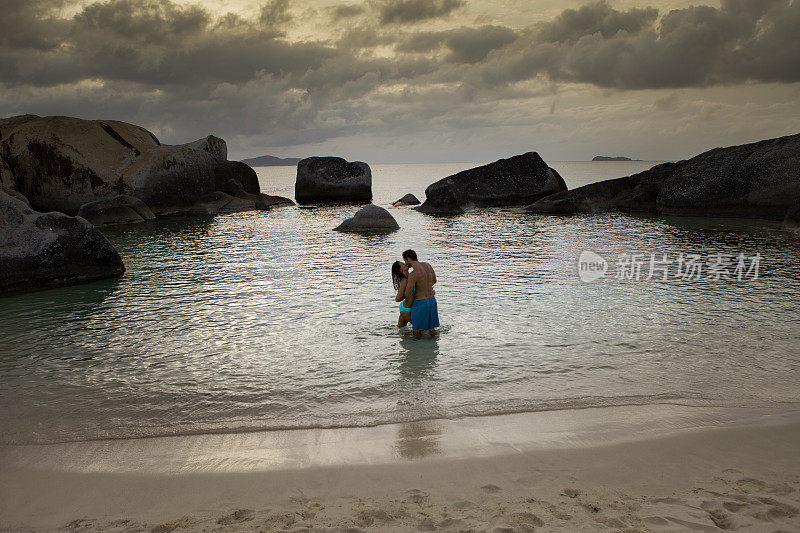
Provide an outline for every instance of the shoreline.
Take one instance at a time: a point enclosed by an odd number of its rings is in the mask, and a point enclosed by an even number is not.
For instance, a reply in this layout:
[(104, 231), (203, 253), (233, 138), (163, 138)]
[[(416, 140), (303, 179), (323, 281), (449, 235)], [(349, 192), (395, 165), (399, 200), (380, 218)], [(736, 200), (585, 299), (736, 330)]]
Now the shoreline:
[(398, 424), (372, 428), (332, 430), (305, 430), (220, 436), (172, 437), (89, 443), (0, 447), (0, 529), (155, 530), (251, 529), (256, 530), (347, 528), (381, 531), (487, 529), (572, 531), (605, 527), (646, 531), (717, 530), (720, 524), (756, 532), (800, 529), (800, 412), (762, 409), (647, 407), (597, 408), (573, 412), (532, 413), (437, 421), (438, 425)]

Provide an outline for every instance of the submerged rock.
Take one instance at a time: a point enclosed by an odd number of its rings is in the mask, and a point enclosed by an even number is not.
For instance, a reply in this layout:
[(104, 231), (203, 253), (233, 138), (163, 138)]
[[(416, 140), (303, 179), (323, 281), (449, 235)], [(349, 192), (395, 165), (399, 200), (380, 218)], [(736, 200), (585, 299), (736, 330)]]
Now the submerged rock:
[(295, 205), (294, 201), (288, 198), (274, 195), (261, 194), (261, 197), (268, 207), (274, 207), (291, 206)]
[(509, 206), (530, 204), (538, 199), (556, 192), (567, 190), (566, 185), (560, 175), (546, 164), (536, 152), (528, 152), (479, 167), (469, 169), (447, 177), (432, 184), (426, 190), (426, 201), (417, 209), (422, 212), (447, 214), (463, 212), (464, 208), (471, 206)]
[(569, 213), (611, 210), (654, 213), (672, 215), (740, 217), (783, 220), (790, 207), (800, 202), (800, 134), (743, 145), (713, 149), (688, 160), (657, 165), (649, 170), (630, 176), (596, 183), (548, 196), (527, 207), (527, 211), (539, 213)]
[(311, 157), (302, 160), (298, 163), (295, 190), (295, 196), (298, 203), (355, 202), (370, 202), (372, 198), (372, 180), (370, 167), (364, 162), (349, 162), (339, 157)]
[(247, 193), (240, 196), (234, 196), (222, 191), (215, 191), (204, 196), (196, 203), (192, 207), (188, 212), (190, 214), (209, 214), (232, 213), (255, 210), (269, 210), (268, 206), (260, 195), (251, 195)]
[(385, 209), (379, 206), (372, 204), (368, 204), (360, 209), (352, 218), (346, 220), (336, 228), (337, 231), (350, 232), (391, 232), (399, 229), (399, 225), (391, 214)]
[(409, 193), (400, 198), (391, 205), (417, 205), (421, 203), (415, 195)]
[(126, 195), (121, 195), (114, 197), (108, 198), (88, 203), (80, 207), (77, 215), (97, 226), (116, 224), (135, 223), (154, 219), (155, 216), (150, 208), (142, 201), (137, 198)]
[(123, 275), (125, 268), (119, 255), (103, 234), (88, 221), (80, 217), (71, 217), (57, 212), (43, 213), (34, 211), (22, 200), (0, 188), (0, 294), (4, 293), (80, 283)]

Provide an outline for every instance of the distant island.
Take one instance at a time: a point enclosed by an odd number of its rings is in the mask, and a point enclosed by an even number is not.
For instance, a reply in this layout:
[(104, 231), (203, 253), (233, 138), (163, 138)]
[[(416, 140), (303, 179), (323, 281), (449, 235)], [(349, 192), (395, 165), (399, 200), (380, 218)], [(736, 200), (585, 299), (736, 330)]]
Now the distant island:
[(593, 158), (592, 161), (642, 161), (640, 160), (632, 159), (627, 157), (621, 156), (604, 156), (598, 155)]
[(252, 167), (255, 166), (291, 166), (296, 165), (302, 158), (281, 158), (269, 155), (265, 155), (240, 161)]

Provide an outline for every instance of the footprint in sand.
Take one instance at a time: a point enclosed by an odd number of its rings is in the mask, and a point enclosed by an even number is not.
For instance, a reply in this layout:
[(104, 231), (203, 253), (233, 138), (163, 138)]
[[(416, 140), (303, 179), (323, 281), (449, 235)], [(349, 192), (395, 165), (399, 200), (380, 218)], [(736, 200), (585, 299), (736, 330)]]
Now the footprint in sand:
[(190, 527), (193, 523), (192, 519), (188, 516), (184, 516), (180, 518), (157, 526), (151, 529), (151, 533), (169, 533), (179, 528), (186, 528)]
[(463, 500), (462, 501), (458, 501), (452, 504), (451, 507), (455, 509), (462, 510), (470, 508), (474, 506), (474, 503), (469, 501)]
[(533, 526), (539, 527), (544, 526), (544, 522), (536, 515), (531, 513), (521, 512), (519, 513), (515, 513), (511, 515), (510, 520), (514, 525), (525, 526), (531, 526), (531, 531)]
[(228, 525), (250, 521), (254, 519), (254, 511), (247, 509), (238, 509), (230, 513), (221, 517), (217, 520), (217, 524), (224, 525)]
[(394, 521), (394, 517), (390, 515), (385, 511), (381, 509), (365, 509), (358, 512), (355, 519), (357, 524), (361, 527), (368, 527), (372, 525), (377, 521), (385, 523)]
[(413, 503), (417, 504), (421, 504), (427, 501), (429, 496), (425, 492), (418, 489), (411, 489), (407, 491), (407, 500)]
[(579, 489), (573, 488), (567, 488), (563, 489), (562, 494), (571, 498), (576, 498), (580, 496), (581, 492)]
[(488, 484), (480, 487), (484, 492), (489, 493), (496, 493), (501, 491), (501, 489), (499, 486), (492, 484)]
[(84, 518), (80, 519), (76, 519), (62, 527), (63, 530), (74, 532), (92, 530), (96, 529), (97, 523), (97, 519), (91, 519)]

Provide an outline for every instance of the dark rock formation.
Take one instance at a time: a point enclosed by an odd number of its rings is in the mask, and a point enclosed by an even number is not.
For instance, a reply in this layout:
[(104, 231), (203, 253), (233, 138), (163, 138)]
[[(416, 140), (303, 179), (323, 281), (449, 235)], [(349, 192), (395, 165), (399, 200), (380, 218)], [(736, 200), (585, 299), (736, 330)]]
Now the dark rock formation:
[(227, 144), (223, 139), (211, 135), (183, 145), (199, 150), (204, 151), (223, 161), (227, 159)]
[(417, 205), (421, 203), (417, 198), (417, 197), (410, 193), (409, 193), (400, 198), (391, 205)]
[(34, 209), (42, 211), (60, 211), (74, 215), (82, 205), (100, 198), (131, 192), (121, 178), (121, 171), (136, 157), (149, 150), (159, 146), (158, 140), (147, 130), (125, 123), (113, 121), (89, 121), (66, 117), (38, 117), (29, 115), (24, 117), (14, 117), (1, 121), (0, 157), (5, 167), (3, 181), (27, 197)]
[(125, 269), (120, 256), (101, 232), (85, 219), (53, 212), (47, 213), (35, 212), (22, 200), (0, 189), (0, 294), (19, 291), (85, 282), (122, 275)]
[(268, 207), (276, 207), (291, 206), (295, 205), (294, 201), (288, 198), (274, 195), (261, 194), (262, 199)]
[(268, 206), (260, 195), (250, 195), (249, 193), (239, 196), (233, 196), (227, 193), (219, 191), (215, 191), (204, 196), (186, 212), (190, 214), (208, 214), (233, 213), (254, 210), (269, 210)]
[(530, 204), (538, 199), (553, 193), (566, 190), (566, 185), (560, 175), (546, 164), (536, 152), (530, 152), (500, 160), (490, 164), (460, 172), (433, 183), (426, 190), (426, 201), (417, 209), (426, 213), (460, 213), (468, 206), (506, 206)]
[[(124, 195), (138, 197), (157, 215), (192, 212), (194, 204), (217, 190), (230, 190), (234, 179), (244, 192), (257, 198), (245, 198), (254, 205), (264, 203), (260, 196), (260, 189), (255, 171), (243, 163), (226, 161), (227, 148), (224, 140), (211, 136), (187, 144), (174, 146), (162, 145), (154, 135), (143, 128), (117, 121), (90, 121), (67, 117), (42, 117), (27, 115), (0, 120), (0, 183), (23, 193), (35, 209), (42, 211), (60, 211), (74, 216), (83, 204)], [(240, 196), (237, 191), (229, 192), (234, 196)]]
[(372, 198), (371, 186), (372, 182), (370, 167), (364, 162), (350, 162), (338, 157), (311, 157), (302, 160), (298, 163), (295, 190), (295, 196), (298, 203), (370, 202)]
[(266, 155), (253, 158), (243, 159), (241, 162), (253, 167), (266, 166), (296, 166), (301, 160), (301, 158), (282, 158), (269, 155)]
[(115, 224), (121, 224), (141, 222), (154, 219), (155, 216), (150, 208), (143, 202), (137, 198), (126, 195), (120, 195), (84, 204), (78, 211), (78, 215), (96, 226), (101, 226)]
[(260, 186), (256, 172), (249, 166), (243, 163), (236, 161), (218, 161), (214, 168), (214, 181), (216, 190), (224, 190), (222, 187), (226, 186), (230, 180), (235, 180), (239, 183), (243, 190), (251, 194), (260, 194)]
[(391, 232), (399, 229), (399, 225), (391, 214), (385, 209), (373, 204), (368, 204), (360, 209), (352, 218), (346, 220), (334, 230), (346, 232)]
[(530, 212), (563, 214), (609, 210), (656, 213), (670, 215), (739, 217), (783, 220), (789, 208), (800, 201), (800, 134), (733, 147), (713, 149), (688, 160), (657, 165), (647, 171), (627, 177), (604, 181), (548, 196), (527, 207)]
[(204, 196), (215, 191), (214, 169), (218, 161), (207, 152), (180, 145), (182, 146), (162, 146), (150, 149), (136, 157), (122, 172), (120, 181), (130, 188), (132, 194), (146, 203), (156, 215), (164, 215), (189, 212), (194, 204)]

